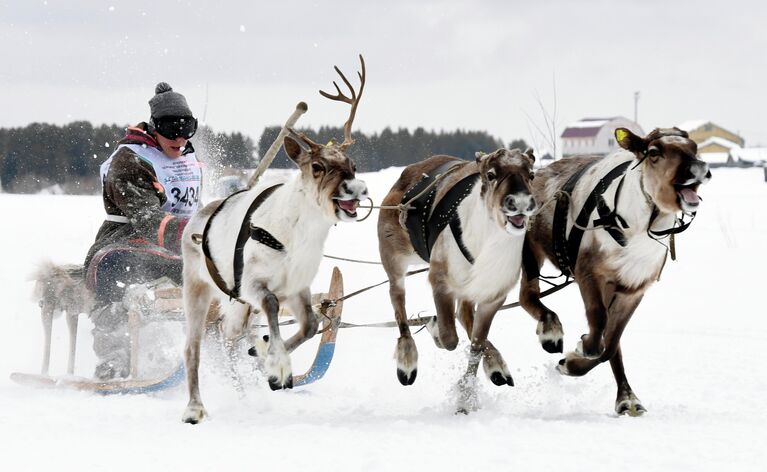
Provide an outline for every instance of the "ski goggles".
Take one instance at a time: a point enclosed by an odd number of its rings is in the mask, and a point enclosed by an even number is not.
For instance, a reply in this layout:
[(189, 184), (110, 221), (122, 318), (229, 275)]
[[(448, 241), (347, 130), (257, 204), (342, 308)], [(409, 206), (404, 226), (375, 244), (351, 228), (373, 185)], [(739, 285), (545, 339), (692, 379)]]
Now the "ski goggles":
[(196, 132), (198, 124), (197, 119), (191, 116), (184, 116), (182, 117), (164, 117), (159, 119), (153, 120), (155, 129), (159, 134), (168, 139), (174, 140), (180, 137), (187, 139), (193, 137)]

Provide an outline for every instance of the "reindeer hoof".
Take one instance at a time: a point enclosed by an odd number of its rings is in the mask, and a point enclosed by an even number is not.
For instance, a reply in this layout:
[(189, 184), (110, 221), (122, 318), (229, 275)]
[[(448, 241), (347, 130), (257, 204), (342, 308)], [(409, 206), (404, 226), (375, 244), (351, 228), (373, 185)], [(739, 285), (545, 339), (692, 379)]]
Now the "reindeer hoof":
[(270, 376), (268, 379), (268, 383), (271, 390), (274, 391), (285, 389), (293, 389), (293, 378), (291, 374), (284, 383), (280, 383), (279, 379), (275, 376)]
[(589, 350), (584, 347), (588, 334), (581, 335), (581, 339), (576, 346), (575, 352), (579, 355), (586, 358), (593, 359), (599, 358), (604, 350), (604, 347), (601, 343), (595, 351)]
[(640, 402), (638, 398), (635, 395), (631, 394), (628, 397), (623, 399), (616, 402), (615, 410), (618, 415), (627, 415), (633, 417), (643, 416), (647, 411)]
[(514, 383), (512, 378), (510, 375), (506, 376), (502, 373), (497, 371), (491, 374), (490, 379), (495, 386), (502, 386), (507, 385), (513, 387)]
[(415, 381), (417, 374), (417, 369), (412, 370), (408, 375), (404, 370), (397, 368), (397, 376), (400, 383), (404, 386), (412, 385)]
[(182, 422), (195, 425), (199, 423), (204, 417), (208, 416), (207, 413), (202, 405), (189, 405), (186, 409), (182, 417)]
[(563, 341), (564, 340), (560, 339), (556, 341), (550, 340), (545, 340), (541, 343), (544, 350), (550, 353), (563, 353)]

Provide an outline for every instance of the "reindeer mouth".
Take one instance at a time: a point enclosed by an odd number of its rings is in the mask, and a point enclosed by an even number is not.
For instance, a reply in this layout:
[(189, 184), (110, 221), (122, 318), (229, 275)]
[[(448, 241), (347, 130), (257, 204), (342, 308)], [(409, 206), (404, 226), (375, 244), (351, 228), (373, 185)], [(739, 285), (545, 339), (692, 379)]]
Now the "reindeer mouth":
[(340, 199), (334, 199), (335, 206), (342, 211), (351, 218), (357, 218), (357, 209), (359, 205), (359, 200), (355, 199), (342, 200)]
[(515, 229), (524, 229), (526, 225), (527, 220), (527, 216), (523, 214), (518, 214), (514, 215), (507, 215), (506, 218), (507, 222)]
[(701, 200), (697, 192), (700, 182), (695, 182), (688, 185), (682, 185), (678, 184), (674, 186), (677, 193), (679, 206), (684, 210), (691, 211), (697, 209)]

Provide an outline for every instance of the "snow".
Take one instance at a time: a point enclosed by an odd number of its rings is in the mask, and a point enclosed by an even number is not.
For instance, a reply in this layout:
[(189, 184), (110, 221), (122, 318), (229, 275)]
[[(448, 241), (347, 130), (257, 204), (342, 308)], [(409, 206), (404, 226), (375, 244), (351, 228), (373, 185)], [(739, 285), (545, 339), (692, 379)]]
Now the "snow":
[(717, 144), (724, 147), (728, 149), (739, 148), (738, 144), (724, 138), (713, 136), (708, 138), (704, 141), (698, 145), (698, 148), (703, 148), (711, 144)]
[[(495, 387), (479, 372), (481, 410), (466, 416), (454, 414), (450, 391), (465, 367), (466, 335), (455, 352), (438, 351), (425, 331), (415, 335), (420, 357), (418, 377), (413, 387), (401, 387), (396, 378), (393, 355), (397, 329), (348, 329), (339, 333), (335, 357), (326, 378), (294, 391), (271, 392), (265, 382), (246, 375), (246, 391), (241, 398), (221, 371), (212, 345), (203, 350), (201, 396), (211, 416), (196, 427), (179, 422), (187, 400), (184, 387), (150, 396), (101, 397), (81, 392), (41, 390), (17, 385), (8, 379), (11, 371), (38, 372), (43, 334), (27, 275), (45, 257), (62, 264), (81, 261), (100, 224), (103, 212), (99, 197), (0, 195), (0, 210), (5, 222), (0, 241), (4, 251), (0, 278), (6, 309), (0, 337), (0, 445), (0, 470), (204, 471), (241, 469), (335, 471), (384, 470), (591, 470), (764, 471), (767, 412), (761, 404), (767, 388), (767, 373), (761, 361), (767, 334), (762, 273), (767, 257), (761, 249), (767, 235), (764, 204), (767, 194), (762, 169), (714, 169), (712, 182), (699, 191), (705, 200), (691, 229), (677, 237), (678, 262), (668, 261), (660, 282), (648, 292), (623, 336), (623, 354), (631, 385), (649, 412), (642, 418), (616, 417), (613, 411), (615, 388), (609, 366), (600, 366), (583, 378), (564, 378), (553, 370), (561, 356), (547, 354), (538, 346), (534, 321), (519, 308), (497, 315), (490, 337), (509, 363), (516, 387)], [(353, 258), (377, 259), (375, 218), (358, 224), (340, 224), (332, 229), (325, 253)], [(545, 300), (560, 315), (565, 331), (565, 350), (572, 350), (587, 326), (577, 288), (569, 287)], [(358, 323), (392, 320), (387, 290), (382, 286), (347, 301), (343, 319)], [(337, 262), (343, 270), (347, 292), (386, 279), (381, 267)], [(434, 314), (426, 277), (417, 275), (407, 281), (409, 313)], [(89, 376), (95, 362), (90, 346), (90, 321), (81, 317), (76, 375)], [(54, 321), (52, 373), (65, 372), (67, 335), (63, 318)], [(363, 176), (378, 203), (400, 172), (397, 168)], [(314, 340), (293, 354), (294, 372), (305, 370), (317, 344)], [(334, 261), (324, 260), (313, 291), (326, 289)]]
[(566, 128), (598, 128), (608, 123), (611, 119), (585, 119), (569, 124)]
[(698, 157), (702, 160), (709, 164), (728, 164), (730, 156), (728, 152), (701, 152)]

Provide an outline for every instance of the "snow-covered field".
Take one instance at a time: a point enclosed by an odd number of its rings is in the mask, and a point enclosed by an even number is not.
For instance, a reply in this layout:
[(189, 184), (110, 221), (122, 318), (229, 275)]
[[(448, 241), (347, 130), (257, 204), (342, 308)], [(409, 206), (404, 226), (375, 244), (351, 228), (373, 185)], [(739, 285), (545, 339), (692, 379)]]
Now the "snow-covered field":
[[(0, 345), (0, 470), (128, 470), (290, 470), (323, 471), (386, 470), (688, 470), (766, 470), (767, 411), (762, 401), (767, 391), (767, 371), (761, 361), (767, 333), (763, 268), (767, 266), (763, 245), (767, 239), (767, 188), (761, 169), (715, 169), (712, 182), (701, 190), (703, 206), (690, 230), (677, 238), (678, 262), (667, 264), (661, 281), (648, 292), (623, 337), (622, 345), (629, 380), (649, 412), (642, 418), (616, 417), (613, 411), (615, 388), (609, 366), (602, 365), (583, 378), (564, 378), (553, 370), (560, 356), (547, 354), (538, 345), (534, 321), (519, 307), (497, 316), (490, 337), (509, 363), (516, 387), (495, 387), (480, 373), (482, 409), (467, 416), (453, 414), (453, 401), (448, 393), (465, 368), (466, 337), (455, 352), (438, 351), (425, 331), (416, 335), (420, 356), (418, 379), (412, 387), (402, 387), (396, 379), (393, 356), (397, 329), (349, 329), (339, 334), (335, 358), (324, 380), (292, 391), (271, 392), (264, 381), (249, 380), (242, 398), (215, 364), (210, 350), (203, 353), (202, 398), (211, 417), (196, 427), (179, 422), (187, 399), (184, 387), (150, 396), (102, 397), (81, 392), (42, 390), (16, 385), (8, 378), (11, 371), (38, 372), (42, 334), (38, 308), (30, 298), (31, 284), (25, 277), (45, 257), (61, 263), (81, 261), (100, 223), (103, 211), (98, 197), (0, 195), (2, 265), (0, 273), (4, 309)], [(340, 224), (332, 229), (325, 253), (353, 258), (378, 259), (374, 217), (361, 224)], [(565, 325), (565, 350), (572, 350), (586, 326), (578, 290), (572, 286), (546, 300)], [(343, 319), (361, 323), (392, 319), (387, 290), (384, 286), (347, 301)], [(341, 262), (347, 292), (386, 279), (381, 267)], [(417, 274), (408, 281), (408, 312), (434, 314), (426, 277)], [(81, 318), (76, 375), (90, 376), (95, 362), (90, 346), (90, 321)], [(55, 321), (52, 373), (64, 373), (67, 336), (63, 318)], [(393, 169), (363, 176), (375, 200), (379, 202), (400, 171)], [(294, 372), (303, 371), (312, 357), (316, 340), (293, 354)], [(313, 287), (316, 292), (327, 288), (333, 261), (325, 259)]]

